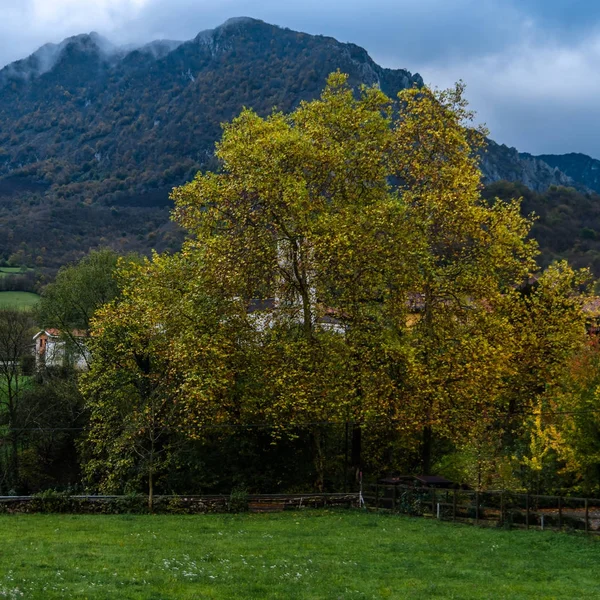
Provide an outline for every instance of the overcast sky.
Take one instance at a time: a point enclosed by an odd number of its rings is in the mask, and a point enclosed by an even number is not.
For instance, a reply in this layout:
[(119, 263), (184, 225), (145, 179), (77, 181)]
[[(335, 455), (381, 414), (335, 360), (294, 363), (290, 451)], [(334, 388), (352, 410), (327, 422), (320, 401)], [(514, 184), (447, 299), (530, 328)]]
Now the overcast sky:
[(600, 159), (600, 2), (589, 0), (309, 0), (291, 4), (283, 0), (40, 0), (0, 0), (0, 65), (25, 57), (45, 42), (57, 42), (70, 35), (95, 30), (118, 43), (140, 42), (158, 38), (189, 39), (202, 30), (215, 27), (231, 16), (250, 16), (293, 29), (328, 35), (363, 46), (380, 65), (420, 72), (426, 83), (444, 88), (460, 78), (467, 82), (467, 95), (480, 120), (486, 123), (497, 141), (534, 153), (584, 152)]

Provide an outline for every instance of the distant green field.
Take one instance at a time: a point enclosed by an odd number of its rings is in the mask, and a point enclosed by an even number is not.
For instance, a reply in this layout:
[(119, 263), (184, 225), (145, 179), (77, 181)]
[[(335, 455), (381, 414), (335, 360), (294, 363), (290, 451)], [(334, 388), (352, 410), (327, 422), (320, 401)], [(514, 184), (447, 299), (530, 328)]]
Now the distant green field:
[(0, 277), (9, 276), (7, 275), (23, 274), (28, 272), (32, 270), (32, 269), (25, 267), (0, 267)]
[[(19, 376), (19, 387), (21, 390), (26, 389), (30, 387), (32, 382), (32, 378), (28, 376)], [(0, 400), (4, 400), (6, 397), (5, 395), (8, 388), (7, 383), (5, 378), (0, 378)], [(6, 409), (6, 405), (0, 402), (0, 415), (5, 413)], [(7, 435), (3, 428), (6, 426), (0, 426), (0, 431), (3, 431), (2, 435)], [(14, 389), (15, 383), (13, 379), (13, 391)], [(0, 593), (0, 599), (2, 596)]]
[(6, 291), (4, 292), (0, 292), (0, 308), (31, 308), (39, 301), (39, 295), (29, 292), (22, 292)]

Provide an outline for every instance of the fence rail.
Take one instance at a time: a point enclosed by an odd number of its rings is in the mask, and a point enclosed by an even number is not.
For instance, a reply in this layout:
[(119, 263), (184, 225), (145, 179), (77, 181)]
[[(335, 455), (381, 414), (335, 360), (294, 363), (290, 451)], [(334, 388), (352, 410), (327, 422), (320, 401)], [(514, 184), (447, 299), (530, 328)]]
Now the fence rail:
[(590, 534), (600, 534), (600, 499), (515, 493), (504, 490), (482, 491), (417, 487), (401, 484), (375, 484), (370, 486), (364, 494), (365, 501), (372, 507), (418, 516), (434, 517), (438, 519), (468, 522), (484, 525), (561, 530), (580, 530)]
[[(232, 495), (155, 495), (153, 501), (153, 508), (158, 512), (175, 512), (200, 513), (237, 511), (263, 507), (276, 506), (283, 510), (289, 509), (331, 507), (359, 507), (361, 496), (357, 493), (306, 493), (304, 494), (252, 494)], [(122, 495), (72, 495), (61, 493), (52, 493), (29, 496), (0, 496), (0, 512), (60, 512), (67, 513), (144, 512), (147, 508), (148, 497), (141, 495), (130, 496)]]

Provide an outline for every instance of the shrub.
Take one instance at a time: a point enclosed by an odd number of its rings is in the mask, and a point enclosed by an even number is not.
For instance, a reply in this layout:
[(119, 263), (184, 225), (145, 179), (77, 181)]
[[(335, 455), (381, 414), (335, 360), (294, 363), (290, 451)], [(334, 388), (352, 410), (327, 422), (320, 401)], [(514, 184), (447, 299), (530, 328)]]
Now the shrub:
[(244, 512), (248, 511), (249, 505), (249, 498), (247, 490), (244, 488), (239, 488), (232, 490), (229, 500), (228, 507), (229, 512)]

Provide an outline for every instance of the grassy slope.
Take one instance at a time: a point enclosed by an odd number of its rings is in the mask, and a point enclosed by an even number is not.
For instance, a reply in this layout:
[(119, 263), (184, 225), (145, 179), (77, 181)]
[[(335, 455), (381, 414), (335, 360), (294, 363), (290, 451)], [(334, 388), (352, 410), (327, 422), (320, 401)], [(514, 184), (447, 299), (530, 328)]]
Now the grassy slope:
[(29, 292), (19, 292), (7, 291), (5, 292), (0, 292), (0, 308), (28, 308), (33, 307), (39, 300), (39, 295)]
[(262, 515), (155, 516), (73, 516), (39, 515), (1, 516), (0, 521), (0, 597), (55, 598), (77, 597), (86, 598), (154, 599), (211, 598), (244, 600), (269, 598), (322, 600), (369, 598), (541, 599), (600, 598), (600, 543), (596, 540), (547, 532), (487, 530), (426, 520), (344, 511), (332, 511)]
[(25, 273), (32, 270), (31, 268), (21, 267), (0, 267), (0, 276), (19, 274)]

